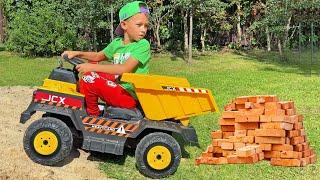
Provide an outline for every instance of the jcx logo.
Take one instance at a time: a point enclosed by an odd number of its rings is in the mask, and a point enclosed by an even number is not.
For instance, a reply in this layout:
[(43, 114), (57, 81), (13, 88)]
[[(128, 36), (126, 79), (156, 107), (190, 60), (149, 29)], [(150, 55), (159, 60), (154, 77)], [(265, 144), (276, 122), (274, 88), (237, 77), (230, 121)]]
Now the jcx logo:
[(65, 97), (61, 97), (54, 95), (49, 95), (47, 99), (45, 98), (40, 99), (42, 100), (51, 102), (55, 103), (64, 104), (66, 103), (64, 102), (66, 98)]

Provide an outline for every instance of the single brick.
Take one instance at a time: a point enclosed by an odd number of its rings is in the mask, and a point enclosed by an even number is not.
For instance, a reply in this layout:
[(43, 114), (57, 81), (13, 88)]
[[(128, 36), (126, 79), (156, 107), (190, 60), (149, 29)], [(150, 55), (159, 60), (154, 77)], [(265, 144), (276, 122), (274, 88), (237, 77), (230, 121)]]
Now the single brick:
[(272, 149), (272, 144), (262, 144), (264, 143), (258, 145), (260, 145), (261, 150), (266, 151), (271, 151)]
[(259, 128), (259, 123), (257, 122), (248, 122), (246, 123), (235, 123), (235, 129), (238, 130), (242, 130), (255, 129)]
[(247, 115), (259, 115), (259, 116), (264, 114), (265, 109), (263, 108), (265, 107), (258, 107), (260, 108), (256, 107), (258, 108), (250, 109), (244, 112), (246, 116)]
[(248, 157), (253, 155), (256, 154), (256, 151), (254, 147), (252, 146), (247, 146), (237, 149), (236, 150), (236, 155), (239, 157)]
[(255, 136), (255, 130), (247, 130), (247, 136)]
[(268, 109), (270, 110), (265, 109), (265, 115), (278, 116), (284, 116), (285, 114), (285, 110), (281, 109)]
[(245, 147), (245, 143), (239, 142), (235, 142), (234, 145), (234, 149), (236, 150), (240, 148)]
[(302, 151), (302, 156), (303, 158), (311, 156), (311, 151), (309, 148), (308, 150)]
[(285, 137), (285, 144), (291, 145), (291, 139), (289, 137)]
[(266, 151), (264, 152), (264, 156), (266, 159), (275, 158), (280, 158), (280, 151)]
[(254, 154), (254, 155), (247, 157), (239, 157), (236, 155), (232, 155), (227, 157), (227, 160), (229, 164), (250, 164), (258, 162), (259, 160), (258, 154)]
[(272, 116), (260, 115), (260, 122), (271, 122), (272, 120)]
[(279, 129), (288, 130), (292, 130), (293, 128), (293, 124), (288, 123), (272, 122), (270, 123), (260, 123), (260, 128), (263, 129)]
[(290, 130), (292, 131), (287, 131), (286, 133), (288, 138), (289, 137), (290, 138), (300, 136), (300, 130)]
[(283, 122), (292, 124), (296, 122), (297, 122), (297, 117), (295, 116), (289, 116), (285, 115), (287, 116), (271, 116), (271, 121), (274, 122)]
[(235, 118), (220, 118), (219, 121), (219, 125), (233, 125), (234, 127), (235, 122)]
[(293, 109), (285, 109), (285, 114), (289, 116), (296, 115), (296, 109), (295, 108)]
[(273, 137), (285, 137), (286, 135), (286, 131), (281, 129), (255, 129), (255, 136)]
[(264, 158), (264, 152), (260, 152), (258, 155), (259, 161), (263, 160)]
[(303, 136), (297, 136), (299, 137), (294, 137), (290, 139), (292, 145), (295, 145), (300, 144), (305, 142), (305, 137)]
[(309, 163), (310, 165), (310, 157), (305, 157), (307, 158), (303, 158), (299, 159), (301, 160), (301, 165), (299, 166), (303, 167), (308, 165)]
[(222, 139), (223, 134), (221, 130), (216, 130), (218, 131), (212, 131), (211, 134), (211, 138), (214, 139)]
[(260, 120), (258, 119), (260, 119), (259, 115), (255, 114), (250, 114), (252, 115), (246, 115), (247, 117), (247, 122), (259, 122)]
[(225, 118), (235, 118), (236, 115), (239, 114), (239, 111), (224, 111), (223, 113), (222, 111), (222, 116), (220, 117)]
[(293, 146), (292, 145), (284, 144), (273, 144), (271, 149), (273, 150), (271, 151), (293, 151)]
[(298, 130), (303, 129), (303, 123), (302, 122), (298, 122), (293, 124), (293, 128), (294, 130)]
[(212, 141), (212, 145), (215, 146), (216, 146), (220, 147), (222, 142), (228, 142), (228, 140), (226, 139), (213, 139)]
[(223, 152), (222, 148), (217, 146), (213, 146), (213, 152), (214, 154), (218, 154)]
[(271, 165), (278, 166), (282, 166), (295, 167), (299, 167), (301, 163), (302, 162), (298, 159), (286, 159), (276, 158), (272, 158), (271, 161)]
[(265, 110), (274, 110), (281, 109), (281, 104), (278, 102), (266, 102), (265, 105)]
[(223, 157), (226, 157), (230, 155), (235, 155), (236, 153), (236, 151), (232, 150), (223, 150)]
[(310, 156), (310, 163), (312, 164), (316, 162), (317, 158), (316, 159), (316, 154), (314, 154)]
[(221, 148), (224, 150), (232, 150), (234, 147), (232, 142), (222, 142), (221, 144)]
[(247, 135), (247, 130), (235, 130), (234, 135), (234, 136), (243, 137)]
[(235, 106), (236, 110), (240, 110), (245, 109), (245, 105), (243, 104), (236, 104)]
[(224, 106), (224, 110), (227, 111), (235, 111), (236, 109), (235, 103), (233, 101), (232, 103), (228, 103), (228, 104)]
[(306, 136), (305, 130), (304, 129), (300, 129), (300, 135), (302, 136)]
[(281, 105), (281, 108), (284, 109), (290, 109), (294, 108), (294, 102), (292, 101), (282, 101), (278, 103), (282, 104)]
[(248, 102), (248, 97), (244, 96), (240, 97), (237, 97), (235, 101), (236, 104), (245, 104), (245, 102)]
[(254, 108), (254, 103), (252, 102), (245, 102), (245, 107), (246, 109), (250, 109)]
[(246, 116), (243, 114), (239, 114), (235, 116), (235, 122), (247, 122), (247, 116)]
[(298, 116), (298, 120), (299, 122), (303, 122), (304, 118), (303, 115), (299, 114)]
[(207, 148), (206, 152), (213, 153), (213, 148), (214, 150), (213, 145), (209, 145)]
[(255, 142), (257, 143), (272, 144), (285, 144), (285, 138), (283, 137), (260, 137), (256, 136), (255, 138)]
[(301, 144), (296, 144), (298, 145), (293, 145), (294, 150), (293, 148), (294, 151), (302, 152), (303, 150), (303, 145)]
[(223, 164), (227, 164), (227, 158), (223, 157), (220, 157), (216, 158), (208, 158), (207, 160), (207, 164), (212, 164), (216, 165)]
[(301, 152), (291, 151), (281, 151), (280, 154), (280, 158), (289, 159), (298, 159), (302, 158), (302, 154)]
[(223, 139), (226, 139), (231, 136), (234, 136), (234, 132), (223, 132)]
[(201, 157), (213, 157), (213, 153), (203, 152), (202, 151)]
[(229, 125), (224, 125), (220, 126), (221, 131), (226, 132), (234, 132), (235, 130), (235, 126)]
[(267, 95), (269, 96), (264, 96), (265, 101), (266, 103), (269, 102), (278, 102), (279, 100), (277, 96), (275, 95)]

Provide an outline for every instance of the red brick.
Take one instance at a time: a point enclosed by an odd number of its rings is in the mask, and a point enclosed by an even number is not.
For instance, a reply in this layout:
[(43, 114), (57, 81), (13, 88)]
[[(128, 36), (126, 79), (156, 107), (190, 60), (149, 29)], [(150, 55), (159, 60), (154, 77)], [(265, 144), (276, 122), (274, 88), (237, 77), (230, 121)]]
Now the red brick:
[(257, 137), (256, 135), (255, 140), (256, 143), (273, 144), (285, 144), (285, 138), (281, 137)]
[(236, 155), (239, 157), (248, 157), (253, 155), (256, 154), (256, 151), (254, 147), (252, 146), (246, 146), (241, 148), (240, 148), (236, 150)]
[(209, 145), (206, 150), (206, 152), (213, 153), (213, 146), (211, 145)]
[(223, 157), (219, 157), (217, 158), (209, 158), (207, 159), (207, 163), (205, 164), (212, 164), (216, 165), (223, 164), (227, 164), (227, 158)]
[(223, 139), (226, 139), (231, 136), (234, 136), (234, 132), (223, 132)]
[(255, 136), (273, 137), (285, 137), (286, 135), (286, 134), (285, 130), (279, 129), (255, 129)]
[(245, 109), (245, 105), (243, 104), (235, 104), (236, 111), (237, 110)]
[(245, 104), (246, 101), (247, 103), (249, 99), (247, 98), (249, 97), (244, 96), (240, 97), (237, 97), (235, 101), (236, 104)]
[(234, 135), (235, 136), (239, 137), (243, 137), (247, 135), (247, 130), (235, 130)]
[(225, 150), (232, 150), (233, 148), (234, 147), (232, 142), (222, 142), (221, 144), (221, 148)]
[(294, 109), (286, 109), (285, 112), (285, 114), (289, 116), (296, 115), (296, 110)]
[(294, 108), (294, 102), (292, 101), (282, 101), (278, 103), (282, 104), (281, 105), (281, 108), (284, 109), (290, 109)]
[(302, 144), (296, 144), (298, 145), (293, 145), (294, 151), (302, 152), (303, 151), (303, 147)]
[(235, 142), (234, 145), (234, 149), (236, 150), (240, 148), (245, 147), (245, 143), (239, 142)]
[(310, 165), (310, 157), (305, 157), (307, 158), (303, 158), (299, 159), (301, 160), (301, 165), (299, 166), (303, 167), (308, 165), (309, 163)]
[(224, 106), (224, 110), (227, 111), (235, 111), (236, 109), (235, 104), (233, 101), (232, 103), (228, 103), (228, 104)]
[(293, 128), (294, 130), (298, 130), (303, 129), (303, 123), (302, 122), (298, 122), (293, 124)]
[(277, 96), (275, 95), (267, 95), (269, 96), (264, 96), (265, 101), (266, 103), (269, 102), (278, 102), (279, 100)]
[(254, 142), (254, 138), (256, 137), (252, 136), (242, 136), (244, 137), (238, 136), (232, 136), (227, 139), (231, 142), (235, 142), (248, 143), (252, 143)]
[(271, 116), (271, 121), (274, 122), (283, 122), (292, 124), (296, 122), (297, 121), (297, 117), (293, 116)]
[(253, 109), (248, 109), (250, 110), (245, 111), (245, 115), (259, 115), (259, 116), (264, 114), (265, 109), (264, 108), (261, 104), (260, 106), (262, 107), (257, 107)]
[(227, 139), (213, 139), (212, 141), (212, 145), (215, 146), (221, 146), (221, 143), (224, 142), (228, 142)]
[(260, 115), (260, 122), (271, 122), (272, 120), (271, 116), (272, 117), (273, 116)]
[(227, 159), (228, 163), (231, 164), (250, 164), (258, 162), (259, 160), (258, 154), (254, 154), (254, 155), (247, 157), (239, 157), (235, 155), (228, 156)]
[(275, 158), (280, 158), (280, 151), (266, 151), (264, 152), (264, 156), (266, 159)]
[(300, 144), (304, 142), (305, 142), (304, 136), (297, 136), (299, 137), (294, 137), (289, 140), (291, 140), (291, 144), (294, 145)]
[(221, 131), (226, 132), (234, 132), (235, 128), (235, 126), (229, 125), (222, 125), (221, 127), (220, 125)]
[(236, 151), (232, 150), (223, 150), (223, 157), (226, 157), (230, 155), (235, 155), (236, 153)]
[(260, 128), (265, 129), (277, 129), (292, 130), (293, 128), (293, 124), (288, 123), (272, 122), (270, 123), (260, 123)]
[(259, 118), (260, 120), (259, 116), (260, 115), (255, 114), (252, 114), (250, 115), (246, 115), (247, 117), (247, 122), (259, 122), (260, 121)]
[(222, 131), (218, 130), (216, 131), (212, 131), (211, 134), (211, 138), (214, 139), (222, 139), (222, 134), (223, 136)]
[(301, 152), (291, 151), (281, 151), (280, 154), (280, 158), (289, 159), (298, 159), (302, 158), (302, 154)]
[(293, 130), (285, 132), (287, 133), (287, 137), (291, 137), (289, 138), (300, 136), (300, 130)]
[(309, 148), (308, 150), (302, 151), (302, 156), (303, 158), (311, 156), (311, 151)]
[(236, 122), (247, 122), (247, 116), (246, 116), (243, 114), (238, 114), (237, 116), (236, 114), (235, 121)]
[(305, 130), (304, 129), (300, 129), (300, 135), (302, 136), (306, 136)]
[(289, 137), (286, 137), (285, 140), (285, 144), (291, 145), (291, 141)]
[(316, 154), (314, 154), (310, 156), (310, 163), (312, 164), (316, 162), (317, 158), (316, 159)]
[(250, 109), (254, 108), (254, 103), (252, 102), (245, 102), (245, 107), (246, 109)]
[(239, 111), (224, 111), (223, 113), (222, 111), (222, 116), (220, 117), (225, 118), (235, 118), (236, 115), (239, 114)]
[(255, 136), (255, 130), (247, 130), (247, 136)]
[(281, 109), (281, 104), (278, 102), (266, 102), (265, 105), (265, 110), (272, 110)]
[(284, 159), (276, 158), (272, 158), (271, 161), (271, 165), (278, 166), (282, 166), (295, 167), (299, 167), (301, 163), (300, 160), (296, 159)]
[(264, 158), (264, 152), (260, 152), (258, 155), (259, 161), (263, 160)]
[(303, 115), (299, 114), (298, 117), (298, 121), (301, 122), (305, 119), (304, 118)]
[(271, 151), (272, 149), (272, 144), (259, 144), (261, 149), (261, 150), (266, 151)]
[(203, 152), (201, 155), (201, 157), (213, 157), (213, 153)]
[(235, 129), (238, 130), (242, 130), (255, 129), (259, 128), (259, 123), (255, 122), (249, 122), (247, 123), (235, 123)]
[(293, 151), (293, 146), (292, 145), (284, 144), (273, 144), (272, 146), (272, 150), (275, 151)]
[(278, 116), (284, 116), (285, 114), (285, 110), (279, 109), (268, 109), (270, 110), (265, 109), (265, 115)]
[(235, 123), (235, 118), (220, 118), (219, 121), (219, 125), (234, 125)]
[[(216, 154), (222, 154), (223, 150), (222, 151), (221, 147), (215, 146), (213, 146), (213, 153)], [(215, 154), (214, 156), (216, 157)]]

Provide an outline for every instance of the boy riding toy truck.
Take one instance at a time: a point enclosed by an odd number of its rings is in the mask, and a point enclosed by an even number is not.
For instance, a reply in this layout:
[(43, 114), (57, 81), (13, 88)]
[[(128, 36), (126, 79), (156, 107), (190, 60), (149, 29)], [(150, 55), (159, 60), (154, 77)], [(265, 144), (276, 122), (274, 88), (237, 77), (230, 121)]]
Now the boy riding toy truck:
[(125, 147), (134, 148), (137, 168), (144, 175), (153, 178), (161, 178), (171, 175), (176, 171), (181, 159), (181, 148), (174, 135), (180, 136), (186, 143), (194, 145), (198, 143), (197, 136), (195, 130), (189, 123), (189, 117), (204, 113), (219, 111), (210, 90), (204, 89), (190, 88), (189, 82), (183, 78), (170, 77), (154, 75), (144, 75), (125, 73), (121, 76), (121, 81), (129, 82), (133, 84), (139, 103), (139, 111), (133, 111), (105, 105), (103, 116), (89, 116), (85, 109), (84, 95), (78, 92), (78, 73), (75, 66), (84, 62), (77, 58), (68, 59), (65, 55), (65, 60), (74, 66), (73, 70), (65, 68), (61, 65), (53, 70), (48, 78), (44, 80), (43, 85), (33, 92), (32, 100), (29, 106), (21, 115), (20, 122), (25, 123), (37, 111), (44, 112), (42, 118), (30, 124), (25, 133), (23, 141), (26, 154), (35, 162), (44, 165), (54, 165), (67, 157), (76, 141), (80, 141), (80, 149), (118, 155), (123, 155)]

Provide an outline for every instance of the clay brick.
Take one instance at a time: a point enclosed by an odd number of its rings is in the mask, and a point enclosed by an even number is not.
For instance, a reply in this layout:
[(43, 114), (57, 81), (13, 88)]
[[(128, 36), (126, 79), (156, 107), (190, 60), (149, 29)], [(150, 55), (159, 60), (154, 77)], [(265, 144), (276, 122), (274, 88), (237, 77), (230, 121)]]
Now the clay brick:
[(284, 137), (286, 136), (286, 132), (285, 130), (277, 129), (255, 129), (255, 136), (273, 137)]
[(254, 108), (254, 103), (252, 102), (245, 102), (245, 107), (246, 109), (250, 109)]
[(265, 98), (260, 96), (258, 97), (257, 98), (256, 103), (263, 104), (266, 102)]
[(289, 159), (298, 159), (302, 158), (302, 154), (301, 152), (291, 151), (281, 151), (280, 154), (280, 158)]
[(291, 145), (291, 141), (289, 137), (285, 137), (285, 144)]
[(272, 151), (293, 151), (293, 146), (292, 145), (284, 144), (273, 144), (272, 147)]
[(247, 116), (246, 116), (243, 114), (238, 114), (237, 116), (236, 114), (235, 121), (236, 122), (247, 122)]
[(272, 144), (259, 144), (262, 151), (271, 151), (272, 149)]
[(223, 113), (222, 111), (222, 116), (220, 117), (225, 118), (235, 118), (236, 115), (239, 114), (239, 111), (224, 111)]
[(223, 154), (221, 150), (221, 153), (213, 153), (213, 157), (223, 157)]
[(238, 130), (242, 130), (255, 129), (259, 128), (259, 123), (255, 122), (249, 122), (247, 123), (235, 123), (235, 129)]
[(283, 122), (292, 124), (296, 122), (297, 122), (297, 117), (295, 116), (269, 116), (271, 117), (271, 121), (274, 122)]
[(291, 137), (289, 138), (300, 136), (300, 130), (293, 130), (285, 132), (287, 133), (287, 137)]
[(201, 155), (201, 157), (213, 157), (213, 153), (203, 152)]
[(293, 145), (294, 151), (302, 152), (303, 151), (303, 147), (302, 144), (296, 144), (298, 145)]
[(281, 104), (278, 102), (266, 102), (265, 105), (265, 110), (272, 110), (281, 109)]
[(286, 109), (285, 112), (285, 114), (289, 116), (296, 115), (296, 109)]
[(314, 154), (310, 156), (310, 162), (311, 164), (315, 163), (317, 158), (316, 159), (316, 154)]
[(254, 154), (254, 155), (247, 157), (239, 157), (235, 155), (228, 156), (227, 159), (228, 163), (231, 164), (250, 164), (258, 162), (259, 160), (258, 154)]
[(264, 114), (265, 109), (264, 108), (261, 104), (260, 106), (262, 107), (257, 107), (253, 109), (249, 109), (248, 111), (245, 111), (245, 115), (259, 115), (259, 116)]
[(235, 122), (235, 118), (220, 118), (219, 121), (219, 125), (233, 125), (234, 127)]
[(235, 155), (236, 153), (236, 151), (232, 150), (223, 150), (223, 157), (226, 157), (230, 155)]
[(303, 158), (299, 159), (301, 160), (301, 165), (299, 166), (303, 167), (308, 165), (309, 163), (310, 165), (310, 157), (305, 157), (307, 158)]
[(259, 115), (255, 114), (250, 114), (252, 115), (246, 115), (247, 117), (247, 122), (259, 122), (260, 120), (258, 119), (260, 119)]
[(265, 101), (266, 103), (269, 102), (278, 102), (279, 100), (277, 96), (275, 95), (267, 95), (269, 96), (264, 96)]
[(241, 148), (240, 148), (236, 150), (236, 155), (239, 157), (248, 157), (253, 155), (256, 154), (256, 151), (254, 147), (252, 146), (246, 146)]
[(207, 163), (205, 164), (212, 164), (216, 165), (223, 164), (227, 164), (227, 158), (223, 157), (219, 157), (217, 158), (209, 158), (207, 159)]
[(290, 109), (294, 108), (294, 102), (292, 101), (282, 101), (278, 103), (282, 104), (281, 105), (281, 108), (284, 109)]
[(264, 156), (266, 159), (275, 158), (280, 158), (280, 151), (266, 151), (264, 152)]
[(221, 131), (226, 132), (234, 132), (235, 130), (235, 126), (229, 125), (224, 125), (220, 126)]
[(247, 136), (255, 136), (255, 130), (247, 130)]
[(215, 146), (219, 146), (220, 147), (222, 142), (228, 142), (228, 140), (226, 139), (213, 139), (212, 141), (212, 145)]
[(235, 104), (236, 111), (237, 110), (245, 109), (245, 105), (243, 104)]
[(298, 122), (293, 124), (293, 128), (294, 130), (298, 130), (303, 129), (303, 123), (302, 122)]
[(264, 152), (260, 152), (258, 155), (259, 161), (263, 160), (264, 158)]
[(234, 142), (248, 143), (252, 143), (254, 142), (254, 138), (256, 137), (252, 136), (246, 136), (240, 137), (242, 136), (238, 137), (240, 136), (230, 136), (228, 140), (231, 142), (232, 142), (236, 143)]
[(300, 135), (302, 136), (306, 136), (305, 130), (304, 129), (300, 129)]
[(260, 123), (260, 128), (265, 129), (277, 129), (292, 130), (293, 128), (293, 124), (288, 123), (272, 122), (270, 123)]
[(221, 148), (224, 150), (232, 150), (233, 148), (234, 147), (232, 142), (222, 142), (221, 144)]
[(234, 136), (234, 132), (223, 132), (223, 139), (226, 139), (231, 136)]
[(302, 146), (302, 151), (304, 151), (310, 149), (310, 147), (308, 142), (303, 143), (301, 144)]
[(207, 158), (199, 157), (197, 159), (196, 157), (195, 163), (197, 166), (201, 164), (205, 164), (207, 162), (206, 159)]
[(233, 101), (232, 103), (228, 103), (228, 104), (224, 106), (224, 110), (227, 111), (235, 111), (236, 109), (235, 104)]
[(284, 159), (276, 158), (272, 158), (271, 161), (271, 165), (278, 166), (282, 166), (295, 167), (299, 167), (301, 163), (301, 161), (297, 159)]
[(258, 96), (250, 96), (249, 98), (248, 96), (248, 101), (252, 103), (257, 103), (258, 101)]
[(302, 156), (303, 158), (311, 156), (311, 151), (309, 148), (308, 150), (302, 151)]
[(284, 116), (285, 114), (285, 110), (281, 109), (268, 109), (270, 110), (265, 109), (265, 115), (278, 116)]
[(245, 102), (248, 102), (248, 97), (244, 96), (240, 97), (237, 97), (235, 101), (236, 104), (245, 104)]
[(304, 116), (300, 114), (298, 116), (298, 120), (299, 122), (303, 122), (304, 118)]
[(256, 143), (273, 144), (285, 144), (285, 138), (281, 137), (257, 137), (256, 135), (255, 140)]
[(300, 144), (304, 142), (305, 142), (305, 140), (304, 136), (297, 136), (299, 137), (294, 137), (289, 140), (291, 140), (291, 144), (294, 145)]
[(260, 115), (260, 122), (271, 122), (272, 120), (272, 116)]
[(236, 150), (240, 148), (245, 147), (245, 143), (239, 142), (235, 142), (234, 145), (234, 149)]
[(239, 137), (243, 137), (247, 135), (247, 130), (235, 130), (234, 135), (235, 136)]
[(211, 134), (211, 138), (214, 139), (222, 139), (222, 134), (223, 136), (222, 131), (218, 130), (216, 131), (212, 131)]

